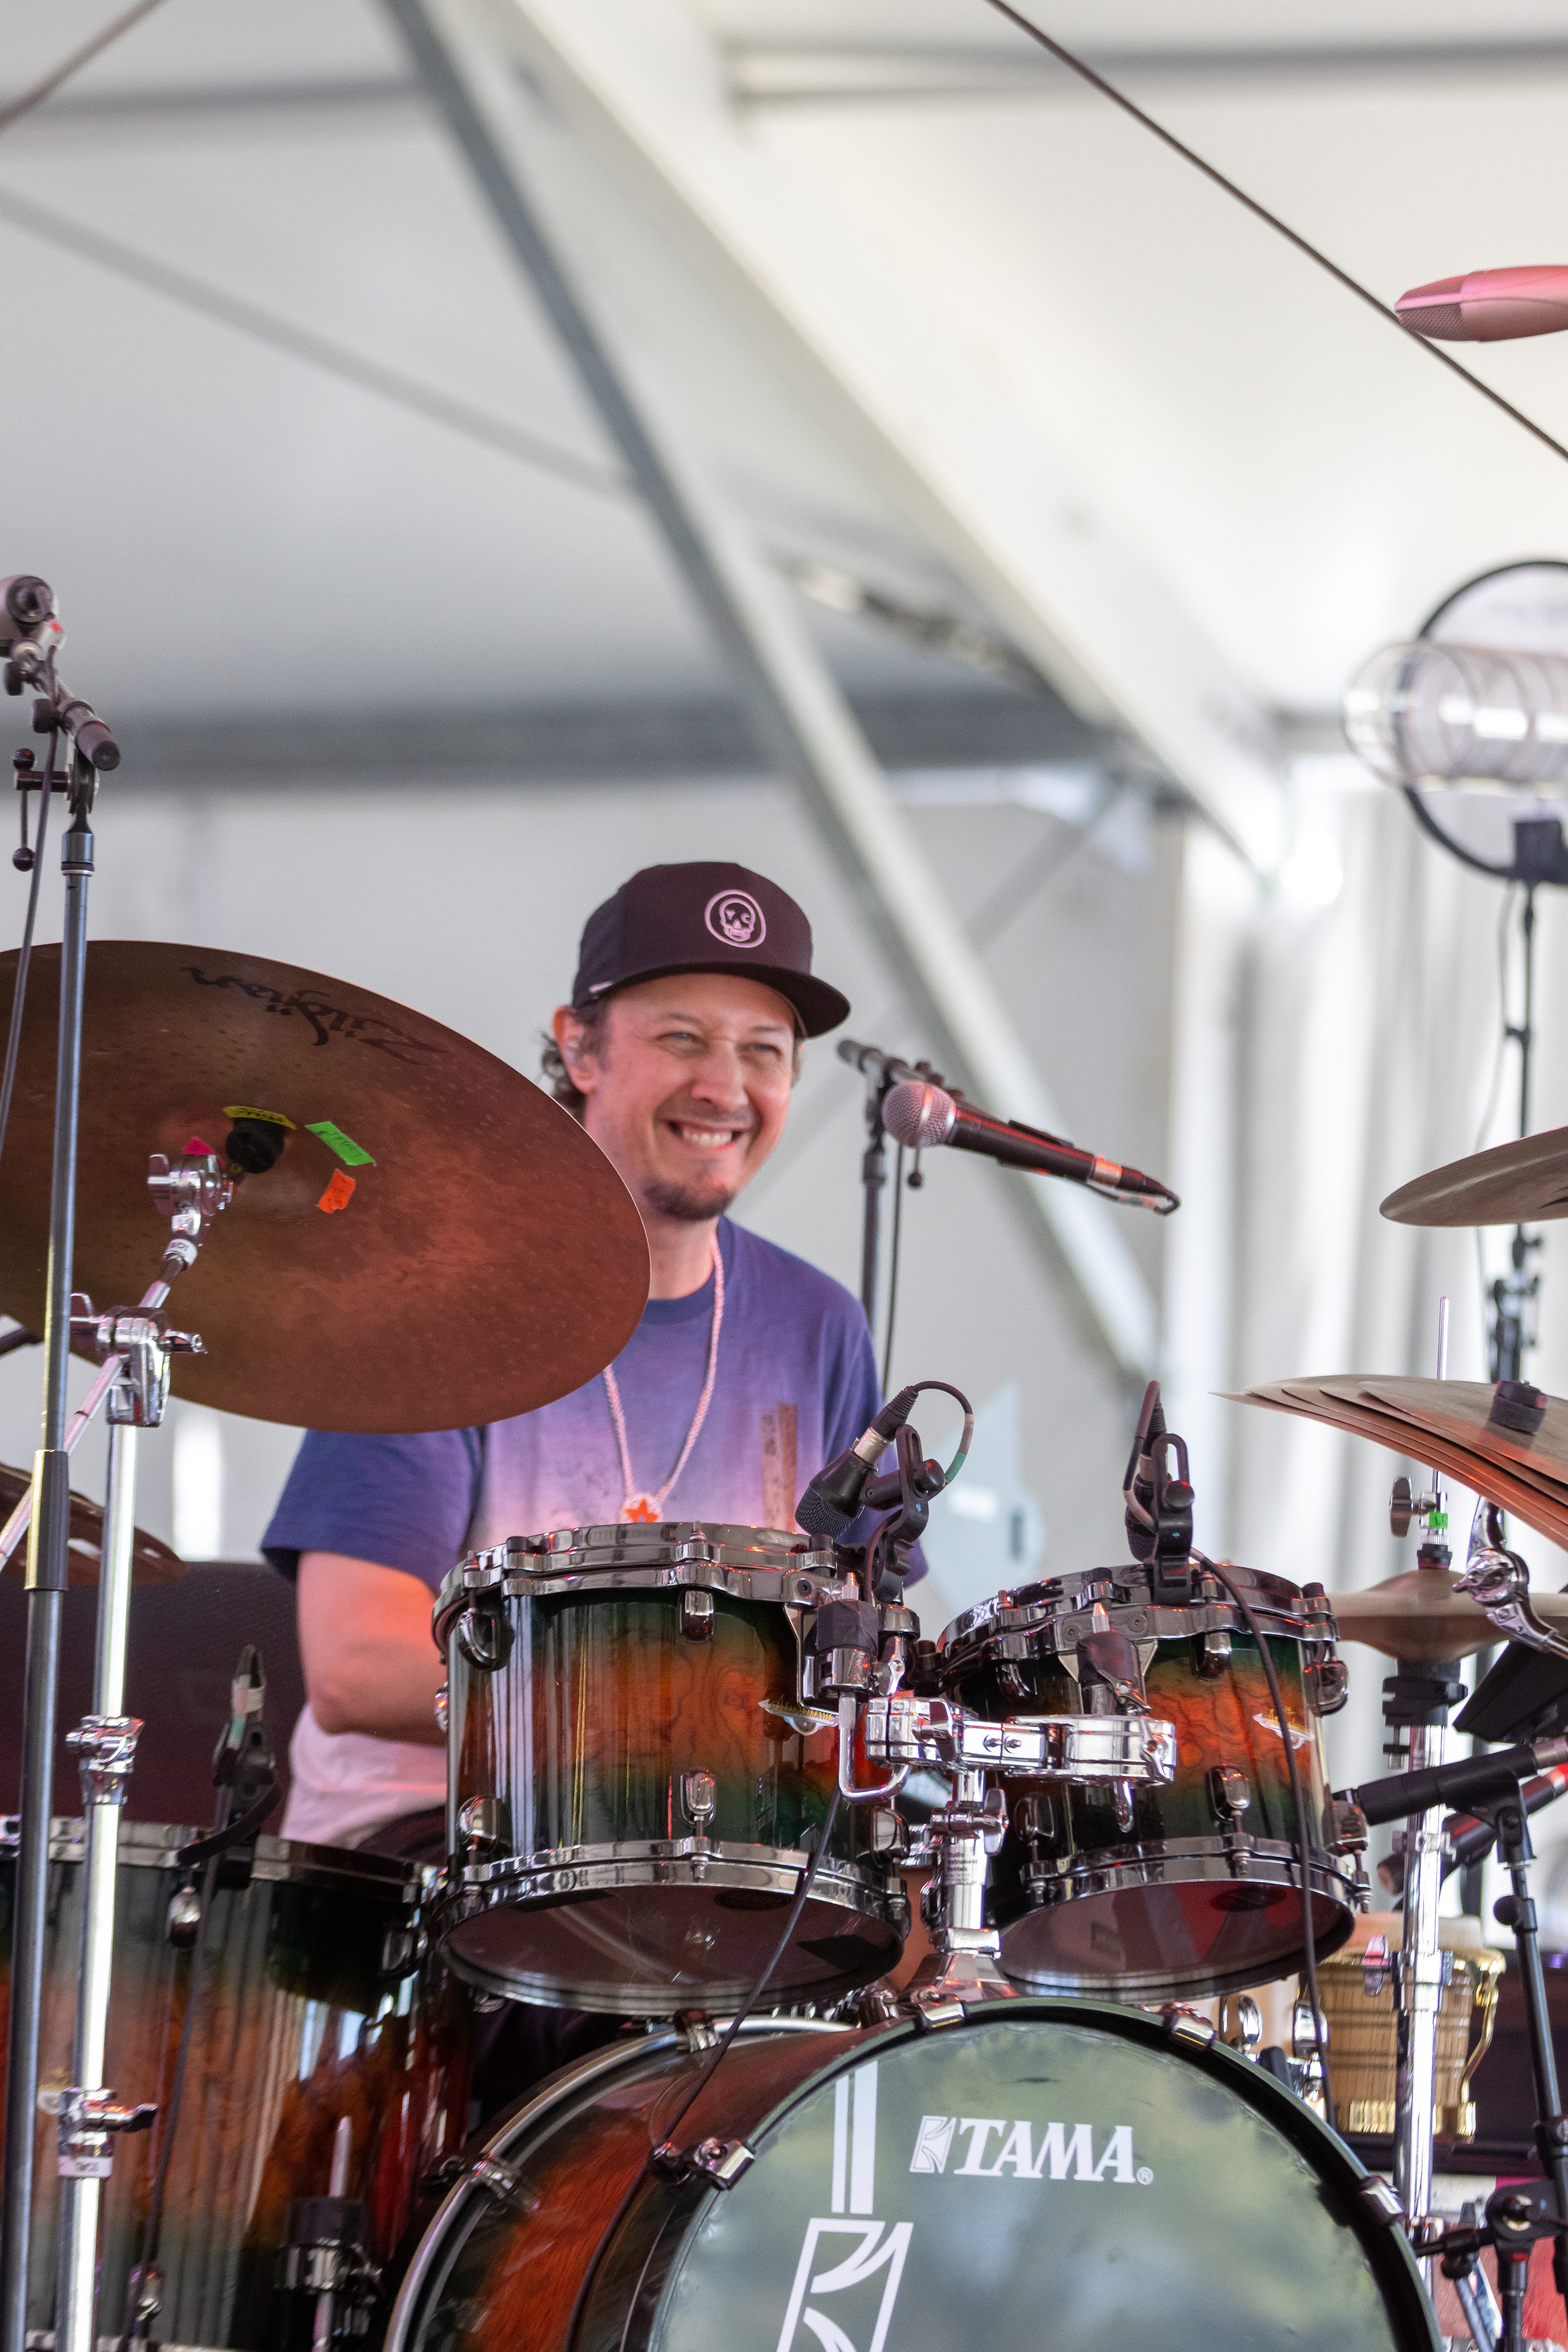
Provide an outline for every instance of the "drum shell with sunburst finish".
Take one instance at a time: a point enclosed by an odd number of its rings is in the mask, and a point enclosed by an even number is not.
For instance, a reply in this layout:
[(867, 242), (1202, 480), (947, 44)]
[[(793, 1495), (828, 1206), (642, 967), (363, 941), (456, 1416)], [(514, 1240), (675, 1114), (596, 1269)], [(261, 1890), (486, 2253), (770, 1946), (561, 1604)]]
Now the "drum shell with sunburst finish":
[[(1137, 1651), (1149, 1710), (1177, 1730), (1174, 1778), (1127, 1790), (1120, 1820), (1111, 1788), (1033, 1787), (1007, 1780), (1008, 1832), (992, 1869), (988, 1914), (1000, 1931), (1004, 1970), (1028, 1990), (1111, 1993), (1139, 2000), (1201, 1998), (1295, 1973), (1306, 1943), (1295, 1812), (1278, 1717), (1256, 1643), (1237, 1606), (1218, 1592), (1190, 1602), (1155, 1602), (1145, 1569), (1132, 1562), (1007, 1592), (945, 1630), (935, 1671), (943, 1695), (991, 1718), (1065, 1713), (1086, 1702), (1074, 1658), (1096, 1604)], [(1313, 1688), (1333, 1628), (1287, 1580), (1233, 1569), (1243, 1582), (1279, 1682), (1307, 1811), (1316, 1949), (1326, 1956), (1350, 1934), (1359, 1893), (1352, 1865), (1335, 1851)]]
[[(443, 1584), (435, 1620), (448, 1664), (448, 1874), (434, 1915), (451, 1967), (483, 1989), (512, 1998), (622, 2014), (658, 2015), (738, 2001), (767, 1960), (826, 1821), (837, 1771), (837, 1727), (803, 1700), (802, 1629), (815, 1607), (847, 1590), (833, 1558), (797, 1536), (694, 1522), (584, 1528), (502, 1547), (466, 1563)], [(901, 1952), (909, 1906), (893, 1861), (894, 1816), (841, 1805), (805, 1913), (771, 1981), (782, 2000), (830, 1999), (891, 1969)], [(893, 1634), (916, 1627), (907, 1611), (883, 1612)]]
[[(249, 1863), (239, 1853), (225, 1862), (214, 1892), (156, 2259), (162, 2278), (153, 2331), (159, 2342), (258, 2352), (279, 2340), (279, 2271), (293, 2201), (327, 2194), (339, 2124), (350, 2123), (346, 2194), (363, 2205), (368, 2258), (384, 2269), (414, 2216), (423, 2179), (467, 2139), (473, 2033), (467, 1994), (428, 1958), (421, 1919), (427, 1874), (405, 1863), (262, 1836)], [(191, 1877), (176, 1864), (177, 1849), (203, 1832), (188, 1827), (131, 1821), (121, 1823), (105, 2078), (121, 2102), (158, 2104), (155, 2130), (119, 2140), (104, 2193), (100, 2265), (100, 2337), (118, 2338), (169, 2101), (191, 1982), (193, 1948), (170, 1937), (171, 1898)], [(28, 2331), (53, 2327), (58, 2242), (58, 2124), (45, 2104), (70, 2080), (84, 1878), (82, 1822), (60, 1818), (51, 1827), (34, 2227), (29, 2253)], [(14, 1818), (0, 1831), (0, 2073), (3, 2076), (16, 1845)]]
[(1439, 2352), (1440, 2339), (1404, 2235), (1365, 2194), (1363, 2168), (1312, 2112), (1267, 2072), (1221, 2045), (1171, 2036), (1161, 2018), (1083, 2000), (981, 2002), (931, 2030), (907, 2019), (864, 2031), (782, 2030), (754, 2019), (683, 2115), (707, 2055), (668, 2031), (611, 2048), (555, 2076), (502, 2126), (434, 2219), (408, 2263), (388, 2325), (384, 2352)]

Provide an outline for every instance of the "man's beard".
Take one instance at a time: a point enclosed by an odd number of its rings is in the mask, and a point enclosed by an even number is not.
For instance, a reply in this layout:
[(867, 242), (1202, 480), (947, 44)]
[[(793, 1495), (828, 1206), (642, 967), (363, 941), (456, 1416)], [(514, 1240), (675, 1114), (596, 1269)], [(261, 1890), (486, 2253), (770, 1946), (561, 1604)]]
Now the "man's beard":
[(658, 1213), (678, 1221), (696, 1223), (710, 1221), (728, 1210), (742, 1187), (713, 1181), (703, 1186), (677, 1180), (658, 1178), (646, 1183), (642, 1189), (647, 1206)]

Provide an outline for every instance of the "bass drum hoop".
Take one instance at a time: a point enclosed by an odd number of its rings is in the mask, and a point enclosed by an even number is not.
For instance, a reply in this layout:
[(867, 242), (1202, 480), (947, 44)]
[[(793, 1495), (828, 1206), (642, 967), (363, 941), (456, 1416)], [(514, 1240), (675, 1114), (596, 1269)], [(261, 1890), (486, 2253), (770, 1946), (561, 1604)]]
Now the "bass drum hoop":
[[(506, 2166), (513, 2149), (559, 2108), (600, 2076), (609, 2076), (656, 2053), (686, 2048), (687, 2036), (672, 2025), (653, 2030), (631, 2046), (616, 2042), (557, 2071), (506, 2115), (488, 2137), (466, 2158), (462, 2174), (447, 2191), (414, 2250), (397, 2289), (379, 2352), (410, 2352), (409, 2328), (429, 2287), (438, 2290), (446, 2270), (436, 2266), (444, 2253), (447, 2262), (461, 2249), (460, 2237), (446, 2242), (458, 2220), (471, 2205), (484, 2210), (496, 2195), (495, 2165)], [(853, 2029), (819, 2019), (766, 2015), (743, 2019), (737, 2038), (805, 2032), (829, 2036)]]
[[(658, 1847), (629, 1844), (610, 1850), (616, 1858), (560, 1864), (544, 1870), (506, 1862), (482, 1867), (482, 1878), (438, 1892), (430, 1904), (432, 1928), (443, 1960), (455, 1975), (484, 1992), (545, 2002), (576, 2006), (598, 2014), (636, 2016), (671, 2015), (692, 2005), (691, 1989), (673, 1989), (661, 2012), (656, 1989), (644, 1984), (584, 1986), (580, 1979), (486, 1967), (466, 1956), (452, 1938), (466, 1922), (496, 1909), (570, 1908), (572, 1895), (656, 1887), (720, 1888), (794, 1897), (810, 1856), (789, 1863), (784, 1849), (756, 1849), (757, 1860), (678, 1854)], [(889, 1892), (869, 1885), (851, 1869), (825, 1864), (813, 1885), (812, 1897), (886, 1927), (901, 1939), (908, 1929), (894, 1915), (900, 1907)], [(841, 1995), (867, 1979), (836, 1973), (789, 1989), (791, 1997), (802, 2000)], [(731, 1985), (704, 1985), (701, 1998), (708, 2005), (743, 1999), (751, 1982), (739, 1979)], [(880, 1974), (897, 1960), (881, 1954), (868, 1974)], [(589, 1856), (604, 1849), (583, 1849)]]
[[(1209, 1998), (1275, 1979), (1259, 1976), (1258, 1958), (1231, 1970), (1195, 1969), (1184, 1975), (1114, 1970), (1102, 1975), (1042, 1969), (1022, 1969), (1010, 1958), (1007, 1943), (1014, 1931), (1046, 1914), (1065, 1913), (1076, 1901), (1176, 1884), (1213, 1883), (1240, 1889), (1253, 1885), (1299, 1890), (1300, 1864), (1294, 1848), (1282, 1842), (1255, 1842), (1241, 1849), (1248, 1866), (1240, 1872), (1233, 1866), (1232, 1851), (1218, 1841), (1184, 1840), (1158, 1847), (1109, 1849), (1119, 1859), (1062, 1873), (1061, 1893), (995, 1906), (993, 1916), (1001, 1936), (1001, 1966), (1008, 1979), (1041, 1995), (1083, 1993), (1106, 1999), (1142, 2000), (1153, 1994)], [(1315, 1957), (1321, 1961), (1339, 1950), (1353, 1931), (1355, 1917), (1352, 1884), (1320, 1848), (1311, 1848), (1310, 1875), (1312, 1901), (1331, 1904), (1343, 1915), (1315, 1940)], [(1275, 1971), (1276, 1979), (1290, 1975), (1301, 1964), (1305, 1947), (1297, 1945)]]
[[(1327, 2124), (1275, 2077), (1216, 2041), (1203, 2044), (1172, 2036), (1162, 2020), (1142, 2010), (1100, 2001), (1046, 1994), (973, 2003), (944, 2032), (984, 2030), (986, 2024), (1033, 2017), (1119, 2032), (1132, 2041), (1170, 2053), (1245, 2091), (1243, 2096), (1307, 2159), (1315, 2177), (1347, 2189), (1355, 2201), (1351, 2227), (1363, 2246), (1414, 2351), (1441, 2352), (1441, 2340), (1416, 2262), (1402, 2231), (1357, 2194), (1370, 2170)], [(485, 2167), (501, 2165), (503, 2180), (515, 2177), (514, 2155), (525, 2158), (532, 2131), (595, 2080), (644, 2062), (648, 2055), (686, 2046), (684, 2035), (673, 2030), (651, 2034), (633, 2046), (610, 2046), (559, 2072), (501, 2122), (447, 2192), (411, 2256), (395, 2297), (379, 2352), (417, 2352), (418, 2337), (412, 2331), (431, 2290), (437, 2291), (463, 2243), (454, 2229), (470, 2205), (490, 2205), (496, 2193), (496, 2176)], [(748, 2127), (748, 2141), (763, 2162), (771, 2133), (834, 2069), (826, 2051), (823, 2065)], [(765, 2016), (743, 2021), (742, 2034), (797, 2032), (828, 2035), (854, 2030), (819, 2021)], [(901, 2017), (872, 2041), (858, 2032), (851, 2062), (922, 2035), (925, 2021)], [(649, 2183), (646, 2173), (619, 2214), (616, 2234), (633, 2221)], [(689, 2216), (689, 2242), (722, 2191), (711, 2187)], [(599, 2243), (595, 2263), (601, 2272), (611, 2249), (608, 2234)], [(1405, 2292), (1398, 2294), (1391, 2266)]]

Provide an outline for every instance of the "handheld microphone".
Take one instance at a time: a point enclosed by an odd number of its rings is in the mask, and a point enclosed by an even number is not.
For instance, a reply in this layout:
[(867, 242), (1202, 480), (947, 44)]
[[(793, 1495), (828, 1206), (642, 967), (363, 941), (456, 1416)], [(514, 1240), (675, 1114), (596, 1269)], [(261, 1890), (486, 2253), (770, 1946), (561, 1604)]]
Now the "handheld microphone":
[(985, 1156), (1009, 1166), (1081, 1183), (1109, 1198), (1130, 1201), (1163, 1216), (1180, 1207), (1179, 1198), (1159, 1181), (1021, 1123), (996, 1119), (931, 1084), (905, 1082), (890, 1089), (882, 1105), (883, 1126), (895, 1141), (911, 1150), (947, 1145)]
[(1394, 307), (1400, 320), (1427, 339), (1482, 342), (1525, 338), (1568, 330), (1568, 267), (1535, 266), (1476, 271), (1418, 287), (1399, 297)]
[(800, 1497), (795, 1511), (796, 1524), (805, 1533), (837, 1539), (859, 1513), (868, 1484), (881, 1456), (909, 1416), (920, 1390), (918, 1384), (903, 1389), (885, 1405), (858, 1441), (814, 1475)]

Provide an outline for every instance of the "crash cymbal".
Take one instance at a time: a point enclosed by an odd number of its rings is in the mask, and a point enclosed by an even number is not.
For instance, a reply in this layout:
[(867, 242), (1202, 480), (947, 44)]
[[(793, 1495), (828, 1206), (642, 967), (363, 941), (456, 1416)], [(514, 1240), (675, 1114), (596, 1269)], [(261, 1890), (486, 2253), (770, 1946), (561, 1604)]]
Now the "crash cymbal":
[(1422, 1226), (1457, 1227), (1538, 1223), (1568, 1217), (1568, 1127), (1534, 1135), (1467, 1157), (1408, 1181), (1381, 1202), (1381, 1215), (1395, 1222)]
[[(1455, 1570), (1418, 1569), (1399, 1575), (1364, 1591), (1328, 1594), (1342, 1640), (1364, 1644), (1390, 1656), (1429, 1662), (1468, 1655), (1509, 1638), (1494, 1626), (1476, 1601), (1454, 1590)], [(1530, 1598), (1535, 1612), (1556, 1631), (1568, 1630), (1568, 1595), (1532, 1590)]]
[(1309, 1417), (1367, 1438), (1416, 1465), (1434, 1467), (1460, 1486), (1496, 1503), (1559, 1546), (1568, 1549), (1568, 1402), (1547, 1398), (1542, 1425), (1531, 1436), (1494, 1425), (1489, 1420), (1496, 1391), (1483, 1383), (1350, 1377), (1277, 1382), (1241, 1392), (1231, 1400)]
[[(171, 1322), (203, 1336), (206, 1356), (174, 1358), (175, 1394), (264, 1420), (337, 1430), (405, 1432), (481, 1424), (542, 1405), (584, 1383), (617, 1353), (637, 1326), (647, 1294), (648, 1261), (641, 1218), (615, 1170), (580, 1126), (541, 1089), (482, 1048), (424, 1015), (343, 982), (226, 950), (121, 940), (88, 948), (75, 1278), (99, 1309), (134, 1303), (156, 1273), (169, 1229), (147, 1200), (147, 1155), (205, 1147), (224, 1153), (236, 1108), (268, 1113), (287, 1139), (275, 1167), (244, 1177), (170, 1299)], [(43, 947), (33, 954), (15, 1095), (0, 1173), (0, 1307), (37, 1330), (43, 1326), (60, 950)], [(16, 953), (0, 956), (0, 1034), (15, 982)]]
[[(72, 1491), (68, 1547), (68, 1581), (71, 1586), (94, 1586), (100, 1581), (103, 1514), (100, 1506)], [(136, 1529), (132, 1547), (132, 1577), (137, 1584), (164, 1584), (182, 1580), (187, 1573), (184, 1561), (168, 1547), (142, 1529)], [(31, 1484), (29, 1473), (0, 1464), (0, 1526), (4, 1525)], [(18, 1581), (26, 1572), (26, 1545), (19, 1545), (0, 1572)]]

